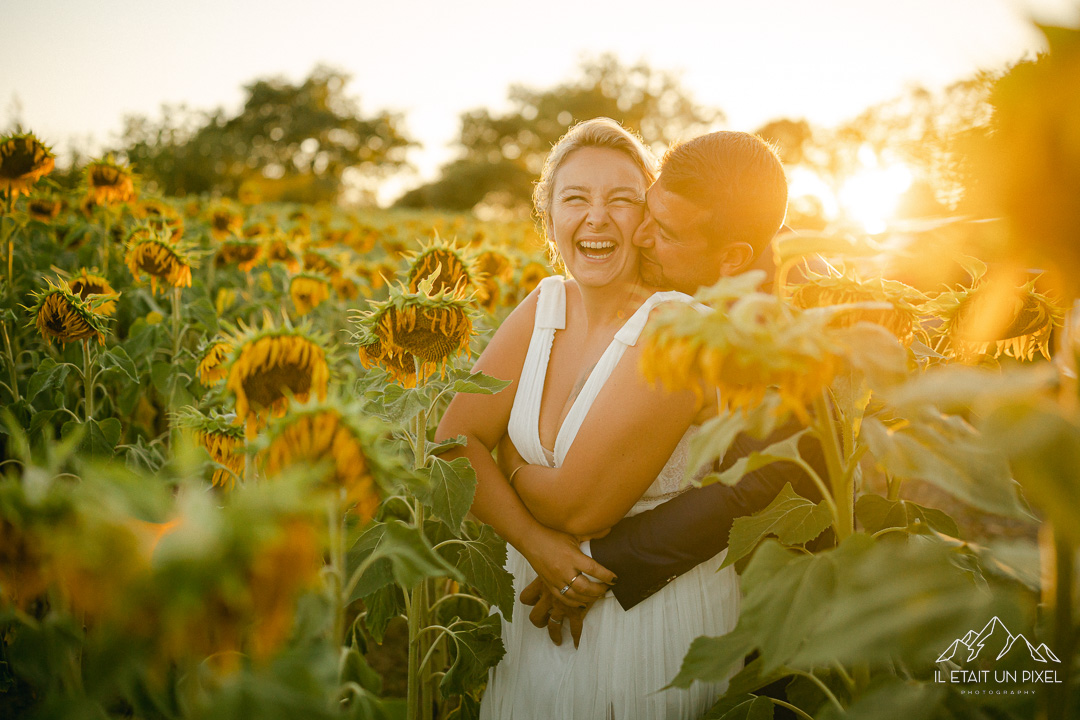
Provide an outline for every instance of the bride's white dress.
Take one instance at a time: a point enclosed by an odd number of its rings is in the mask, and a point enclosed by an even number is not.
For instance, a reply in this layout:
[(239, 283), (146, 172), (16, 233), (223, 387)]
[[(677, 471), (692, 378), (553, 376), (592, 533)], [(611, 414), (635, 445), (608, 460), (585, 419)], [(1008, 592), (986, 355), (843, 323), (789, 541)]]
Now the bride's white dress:
[[(739, 605), (738, 577), (731, 567), (718, 572), (726, 551), (681, 576), (626, 612), (610, 592), (593, 606), (586, 617), (580, 645), (576, 650), (564, 626), (564, 644), (555, 647), (544, 630), (534, 627), (527, 618), (530, 608), (515, 600), (512, 623), (503, 619), (502, 629), (506, 655), (490, 674), (480, 713), (483, 720), (607, 720), (691, 719), (700, 717), (722, 693), (728, 683), (695, 683), (688, 689), (662, 689), (674, 678), (694, 637), (722, 635), (734, 629)], [(540, 406), (554, 332), (565, 327), (565, 290), (563, 277), (555, 276), (542, 281), (535, 324), (509, 422), (508, 435), (528, 463), (559, 467), (590, 407), (627, 347), (635, 344), (652, 308), (664, 301), (691, 301), (688, 296), (676, 292), (654, 293), (621, 328), (591, 374), (560, 428), (553, 452), (542, 447), (538, 434)], [(632, 515), (654, 507), (679, 493), (688, 456), (689, 439), (697, 428), (688, 430), (660, 474), (628, 514)], [(508, 547), (507, 569), (514, 575), (515, 597), (537, 576), (530, 565), (514, 548)]]

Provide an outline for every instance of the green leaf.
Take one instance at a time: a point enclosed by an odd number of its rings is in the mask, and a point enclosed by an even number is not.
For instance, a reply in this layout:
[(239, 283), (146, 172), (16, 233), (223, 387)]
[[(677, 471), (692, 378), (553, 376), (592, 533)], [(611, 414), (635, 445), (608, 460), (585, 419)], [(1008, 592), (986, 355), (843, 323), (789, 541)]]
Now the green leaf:
[(455, 377), (449, 387), (452, 392), (459, 393), (482, 394), (495, 394), (510, 385), (511, 381), (501, 380), (479, 372), (470, 373), (465, 377)]
[(751, 693), (786, 677), (792, 674), (792, 669), (780, 666), (767, 673), (763, 672), (763, 663), (761, 658), (757, 657), (736, 674), (729, 682), (725, 694), (736, 694)]
[(978, 509), (1011, 517), (1025, 517), (1005, 456), (991, 439), (982, 437), (960, 417), (933, 415), (920, 418), (896, 429), (889, 429), (877, 419), (867, 418), (863, 424), (862, 435), (879, 463), (895, 478), (926, 480)]
[(117, 367), (134, 383), (139, 383), (139, 375), (135, 364), (122, 347), (116, 346), (101, 355), (101, 361), (102, 367)]
[(750, 695), (739, 695), (731, 701), (724, 703), (718, 703), (702, 720), (774, 720), (774, 704), (769, 698)]
[(431, 465), (422, 471), (428, 481), (428, 490), (423, 500), (432, 510), (433, 514), (456, 533), (460, 533), (461, 525), (472, 504), (477, 484), (475, 473), (468, 459), (460, 457), (448, 462), (436, 457), (432, 459)]
[(422, 533), (398, 520), (393, 520), (383, 524), (383, 533), (374, 547), (371, 554), (376, 559), (388, 558), (391, 563), (391, 570), (395, 582), (405, 589), (412, 589), (421, 581), (429, 577), (449, 577), (459, 581), (463, 580), (460, 572), (433, 550)]
[(726, 485), (734, 485), (745, 475), (767, 465), (777, 462), (797, 460), (802, 459), (798, 449), (799, 440), (807, 433), (809, 429), (804, 429), (780, 441), (772, 444), (760, 451), (755, 451), (735, 462), (731, 467), (714, 477)]
[(112, 457), (115, 453), (115, 448), (119, 440), (122, 428), (118, 420), (114, 418), (109, 418), (99, 422), (93, 419), (86, 421), (69, 421), (62, 426), (61, 433), (63, 438), (69, 438), (75, 433), (81, 433), (81, 439), (78, 446), (81, 451), (96, 456)]
[(458, 436), (444, 440), (438, 443), (428, 442), (426, 449), (430, 455), (439, 455), (449, 449), (456, 447), (465, 447), (467, 443), (467, 438), (463, 434)]
[(506, 544), (489, 525), (480, 525), (477, 538), (464, 538), (461, 543), (454, 543), (447, 546), (453, 554), (452, 561), (464, 576), (464, 583), (478, 592), (482, 598), (496, 605), (507, 620), (511, 620), (514, 603), (513, 576), (504, 569), (507, 556)]
[(971, 546), (979, 557), (981, 566), (988, 572), (1023, 584), (1036, 593), (1041, 592), (1041, 563), (1039, 547), (1034, 541), (1023, 538), (994, 540), (987, 547)]
[(739, 433), (743, 431), (747, 424), (746, 416), (740, 412), (729, 412), (707, 420), (690, 439), (689, 457), (685, 471), (686, 478), (691, 478), (702, 468), (712, 466), (725, 455)]
[(788, 482), (766, 508), (748, 517), (740, 517), (735, 520), (730, 531), (728, 553), (721, 567), (727, 567), (749, 554), (760, 541), (769, 535), (776, 535), (783, 544), (788, 546), (801, 545), (815, 538), (833, 523), (832, 513), (824, 502), (817, 504), (797, 494)]
[(464, 623), (466, 629), (451, 631), (450, 635), (455, 646), (453, 662), (439, 685), (443, 697), (465, 693), (482, 685), (487, 680), (489, 668), (497, 664), (505, 653), (504, 647), (500, 636), (501, 622), (498, 615), (490, 615), (481, 621)]
[(831, 704), (824, 706), (824, 710), (818, 717), (823, 720), (927, 720), (938, 717), (939, 707), (945, 699), (947, 690), (943, 687), (903, 680), (893, 677), (889, 677), (875, 687), (871, 687), (866, 693), (860, 696), (842, 713)]
[(178, 367), (169, 362), (160, 361), (152, 363), (151, 370), (151, 380), (154, 387), (163, 395), (168, 396), (172, 379), (175, 373), (180, 371)]
[(1052, 523), (1056, 532), (1063, 533), (1075, 545), (1080, 544), (1080, 523), (1076, 523), (1076, 508), (1080, 507), (1080, 485), (1077, 481), (1077, 469), (1080, 465), (1080, 427), (1063, 416), (1059, 407), (1049, 402), (1037, 401), (1029, 403), (1006, 404), (992, 413), (984, 423), (987, 443), (1008, 455), (1017, 479), (1023, 487), (1025, 496), (1041, 509)]
[(378, 673), (371, 667), (355, 645), (342, 650), (343, 654), (340, 664), (341, 670), (338, 683), (343, 684), (353, 682), (377, 696), (382, 692), (382, 680)]
[(29, 380), (26, 393), (26, 401), (31, 402), (44, 390), (61, 387), (71, 369), (70, 365), (63, 363), (58, 364), (53, 358), (46, 357), (41, 362), (38, 368)]
[(858, 322), (854, 326), (830, 330), (830, 336), (840, 341), (849, 350), (848, 357), (851, 366), (863, 374), (871, 387), (875, 389), (894, 386), (905, 379), (908, 375), (907, 352), (894, 335), (882, 326), (871, 322)]
[(194, 302), (187, 303), (185, 309), (190, 315), (196, 326), (200, 328), (208, 336), (212, 336), (218, 332), (218, 316), (217, 311), (214, 305), (206, 296), (197, 298)]
[(363, 597), (363, 602), (367, 612), (365, 619), (365, 625), (375, 642), (382, 644), (387, 628), (391, 620), (401, 615), (405, 609), (403, 595), (401, 589), (392, 584), (387, 584), (371, 594)]
[(977, 415), (984, 415), (993, 407), (1005, 402), (1024, 399), (1053, 387), (1056, 381), (1056, 372), (1051, 364), (1033, 364), (1022, 369), (1004, 372), (961, 365), (951, 365), (935, 368), (889, 391), (885, 396), (890, 405), (905, 413), (932, 405), (945, 413), (961, 413), (974, 409)]
[(391, 383), (379, 387), (377, 398), (384, 408), (384, 417), (393, 424), (405, 425), (419, 413), (427, 409), (429, 405), (428, 394), (426, 388), (403, 388), (398, 385)]
[(688, 688), (696, 679), (706, 682), (721, 682), (729, 677), (731, 673), (754, 647), (753, 633), (737, 628), (726, 635), (718, 637), (701, 636), (694, 640), (682, 662), (679, 672), (671, 682), (672, 687)]
[(855, 514), (862, 528), (871, 533), (876, 533), (887, 528), (906, 528), (916, 532), (927, 532), (932, 530), (951, 537), (959, 537), (959, 529), (955, 521), (947, 514), (939, 510), (922, 506), (903, 500), (891, 501), (882, 496), (874, 494), (860, 496), (855, 505)]

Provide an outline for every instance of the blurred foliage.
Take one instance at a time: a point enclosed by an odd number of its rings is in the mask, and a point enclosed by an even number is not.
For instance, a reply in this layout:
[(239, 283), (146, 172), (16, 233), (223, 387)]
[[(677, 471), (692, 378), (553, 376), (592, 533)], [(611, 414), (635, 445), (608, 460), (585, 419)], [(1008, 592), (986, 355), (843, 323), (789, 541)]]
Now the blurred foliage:
[(315, 202), (336, 199), (346, 170), (354, 169), (369, 175), (381, 175), (405, 166), (405, 150), (414, 143), (405, 136), (399, 116), (385, 112), (363, 117), (357, 102), (346, 94), (348, 74), (320, 65), (298, 85), (281, 78), (261, 78), (246, 86), (243, 110), (231, 117), (221, 109), (201, 113), (184, 107), (164, 107), (159, 121), (139, 115), (127, 116), (118, 149), (146, 180), (149, 188), (171, 196), (211, 193), (236, 197), (243, 192), (267, 200)]
[(501, 115), (484, 108), (469, 111), (461, 115), (461, 131), (457, 141), (460, 157), (442, 168), (441, 179), (406, 193), (396, 204), (405, 207), (434, 207), (467, 211), (486, 199), (489, 203), (510, 207), (528, 206), (533, 182), (539, 174), (548, 151), (572, 124), (595, 117), (608, 116), (637, 132), (658, 153), (678, 139), (694, 137), (723, 121), (723, 113), (697, 105), (674, 73), (655, 70), (642, 63), (628, 67), (611, 54), (582, 62), (578, 77), (543, 91), (513, 84), (507, 96), (513, 109)]

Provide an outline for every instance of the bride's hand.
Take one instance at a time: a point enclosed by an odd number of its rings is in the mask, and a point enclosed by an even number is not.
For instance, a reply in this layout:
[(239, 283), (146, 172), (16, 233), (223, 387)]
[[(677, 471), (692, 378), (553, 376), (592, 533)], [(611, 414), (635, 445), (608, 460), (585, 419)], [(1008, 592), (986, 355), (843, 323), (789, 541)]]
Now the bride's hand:
[[(565, 605), (576, 607), (587, 605), (604, 596), (616, 579), (613, 573), (582, 552), (577, 541), (573, 536), (540, 526), (530, 537), (526, 547), (519, 548), (550, 592)], [(596, 578), (599, 582), (593, 582), (586, 575)]]

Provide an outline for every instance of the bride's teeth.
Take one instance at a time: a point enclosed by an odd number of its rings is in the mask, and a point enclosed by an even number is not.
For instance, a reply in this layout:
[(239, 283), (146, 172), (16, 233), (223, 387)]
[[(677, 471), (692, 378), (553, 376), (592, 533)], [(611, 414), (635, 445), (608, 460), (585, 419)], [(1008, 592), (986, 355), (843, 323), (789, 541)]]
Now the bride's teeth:
[(583, 241), (580, 243), (582, 247), (590, 249), (605, 249), (614, 247), (614, 244), (609, 242), (597, 241), (589, 242), (591, 241)]

